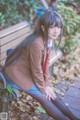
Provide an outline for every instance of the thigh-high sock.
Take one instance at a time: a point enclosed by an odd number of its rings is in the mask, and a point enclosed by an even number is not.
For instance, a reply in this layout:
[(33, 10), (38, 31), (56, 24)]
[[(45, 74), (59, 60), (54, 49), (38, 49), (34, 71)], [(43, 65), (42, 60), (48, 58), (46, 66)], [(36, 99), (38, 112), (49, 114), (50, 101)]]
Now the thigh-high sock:
[(69, 119), (74, 120), (78, 120), (76, 116), (74, 115), (73, 114), (68, 108), (62, 101), (62, 99), (61, 101), (58, 97), (56, 100), (52, 100), (53, 104), (62, 111), (62, 113), (68, 117)]
[(38, 101), (43, 107), (49, 116), (50, 116), (56, 120), (68, 120), (68, 119), (60, 110), (60, 108), (59, 110), (57, 106), (56, 108), (56, 105), (51, 102), (53, 101), (48, 101), (50, 100), (46, 99), (45, 95), (41, 94), (42, 95), (33, 94), (29, 94)]

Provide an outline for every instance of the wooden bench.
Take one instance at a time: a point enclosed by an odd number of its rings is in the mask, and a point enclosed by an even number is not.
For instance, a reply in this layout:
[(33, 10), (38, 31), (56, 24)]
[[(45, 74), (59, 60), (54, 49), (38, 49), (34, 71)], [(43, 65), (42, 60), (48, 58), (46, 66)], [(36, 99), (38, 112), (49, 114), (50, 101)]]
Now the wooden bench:
[(4, 65), (6, 57), (6, 53), (7, 49), (11, 48), (15, 48), (17, 44), (18, 44), (24, 39), (25, 39), (26, 36), (30, 34), (31, 30), (30, 29), (30, 24), (29, 26), (28, 22), (23, 22), (21, 23), (20, 23), (11, 27), (8, 28), (1, 31), (0, 32), (0, 62), (3, 66)]
[[(5, 29), (1, 31), (0, 32), (0, 64), (4, 65), (6, 58), (6, 53), (7, 49), (11, 48), (15, 48), (17, 44), (19, 44), (22, 40), (26, 38), (26, 36), (30, 34), (31, 33), (31, 29), (29, 23), (27, 22), (22, 22), (16, 25), (12, 25), (14, 26)], [(50, 56), (50, 71), (52, 75), (53, 71), (53, 64), (56, 60), (62, 56), (62, 52), (59, 50), (55, 53), (54, 54), (53, 49)]]

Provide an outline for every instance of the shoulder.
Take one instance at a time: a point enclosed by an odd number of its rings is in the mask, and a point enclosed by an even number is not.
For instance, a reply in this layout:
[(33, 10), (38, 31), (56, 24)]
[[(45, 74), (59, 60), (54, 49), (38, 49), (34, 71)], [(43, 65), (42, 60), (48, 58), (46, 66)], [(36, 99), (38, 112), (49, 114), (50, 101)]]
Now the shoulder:
[(44, 43), (42, 38), (41, 37), (36, 39), (31, 43), (31, 47), (36, 47), (40, 49), (44, 49)]

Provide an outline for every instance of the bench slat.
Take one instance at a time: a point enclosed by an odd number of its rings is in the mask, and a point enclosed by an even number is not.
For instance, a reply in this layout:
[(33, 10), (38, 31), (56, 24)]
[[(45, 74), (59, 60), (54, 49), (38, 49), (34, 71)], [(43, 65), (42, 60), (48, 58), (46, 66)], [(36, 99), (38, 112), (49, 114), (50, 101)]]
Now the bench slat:
[(1, 53), (12, 47), (17, 45), (23, 40), (26, 38), (26, 35), (22, 36), (21, 37), (14, 40), (5, 45), (1, 47)]
[(0, 32), (0, 38), (4, 38), (3, 37), (15, 32), (16, 31), (17, 31), (23, 28), (28, 27), (30, 28), (30, 26), (28, 22), (22, 22), (16, 25), (14, 25), (8, 28), (1, 31)]
[(1, 31), (0, 32), (0, 59), (1, 65), (3, 63), (4, 64), (6, 57), (6, 50), (10, 48), (15, 48), (15, 46), (19, 44), (22, 40), (26, 38), (26, 36), (28, 36), (29, 35), (31, 30), (30, 31), (30, 26), (28, 22), (26, 21), (24, 22), (22, 22), (18, 24), (12, 26)]
[(2, 46), (7, 43), (12, 41), (26, 34), (27, 37), (27, 33), (28, 35), (30, 31), (28, 30), (30, 29), (25, 28), (23, 29), (22, 29), (12, 34), (10, 34), (7, 36), (1, 39), (0, 40), (0, 45)]
[(18, 46), (18, 42), (19, 43), (24, 39), (26, 38), (26, 35), (25, 35), (20, 38), (16, 39), (16, 40), (9, 43), (1, 47), (1, 53), (2, 51), (1, 56), (1, 57), (0, 61), (5, 58), (6, 58), (6, 50), (10, 48), (15, 48), (16, 46), (17, 44)]

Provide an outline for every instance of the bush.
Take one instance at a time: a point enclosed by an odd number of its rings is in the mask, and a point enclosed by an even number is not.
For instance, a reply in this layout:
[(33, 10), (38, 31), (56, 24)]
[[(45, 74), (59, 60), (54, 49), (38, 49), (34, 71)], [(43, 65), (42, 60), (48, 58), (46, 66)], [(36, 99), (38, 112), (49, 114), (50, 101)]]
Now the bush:
[[(70, 7), (66, 7), (64, 4), (60, 3), (58, 6), (58, 11), (62, 16), (63, 20), (64, 30), (63, 29), (64, 33), (64, 43), (62, 48), (65, 52), (66, 53), (71, 53), (69, 52), (74, 50), (70, 48), (73, 48), (71, 47), (76, 48), (74, 47), (78, 45), (79, 43), (80, 45), (79, 40), (80, 39), (76, 39), (75, 36), (78, 34), (76, 33), (80, 33), (80, 16), (78, 15), (77, 14), (76, 10), (72, 10), (74, 9)], [(73, 39), (75, 38), (75, 40)]]
[(15, 24), (20, 22), (24, 20), (26, 20), (30, 21), (32, 14), (33, 16), (33, 10), (31, 14), (31, 8), (33, 7), (34, 1), (36, 2), (38, 0), (30, 0), (31, 1), (23, 0), (0, 0), (0, 12), (1, 10), (0, 15), (0, 26), (7, 27), (8, 27)]
[(71, 9), (73, 8), (67, 7), (63, 4), (59, 4), (58, 7), (58, 12), (62, 15), (63, 19), (64, 29), (64, 35), (72, 36), (70, 35), (77, 33), (75, 32), (80, 32), (80, 26), (79, 28), (80, 24), (80, 17), (78, 14), (77, 16), (76, 10)]
[(0, 14), (0, 30), (2, 26), (4, 26), (5, 21), (4, 16), (1, 11)]

